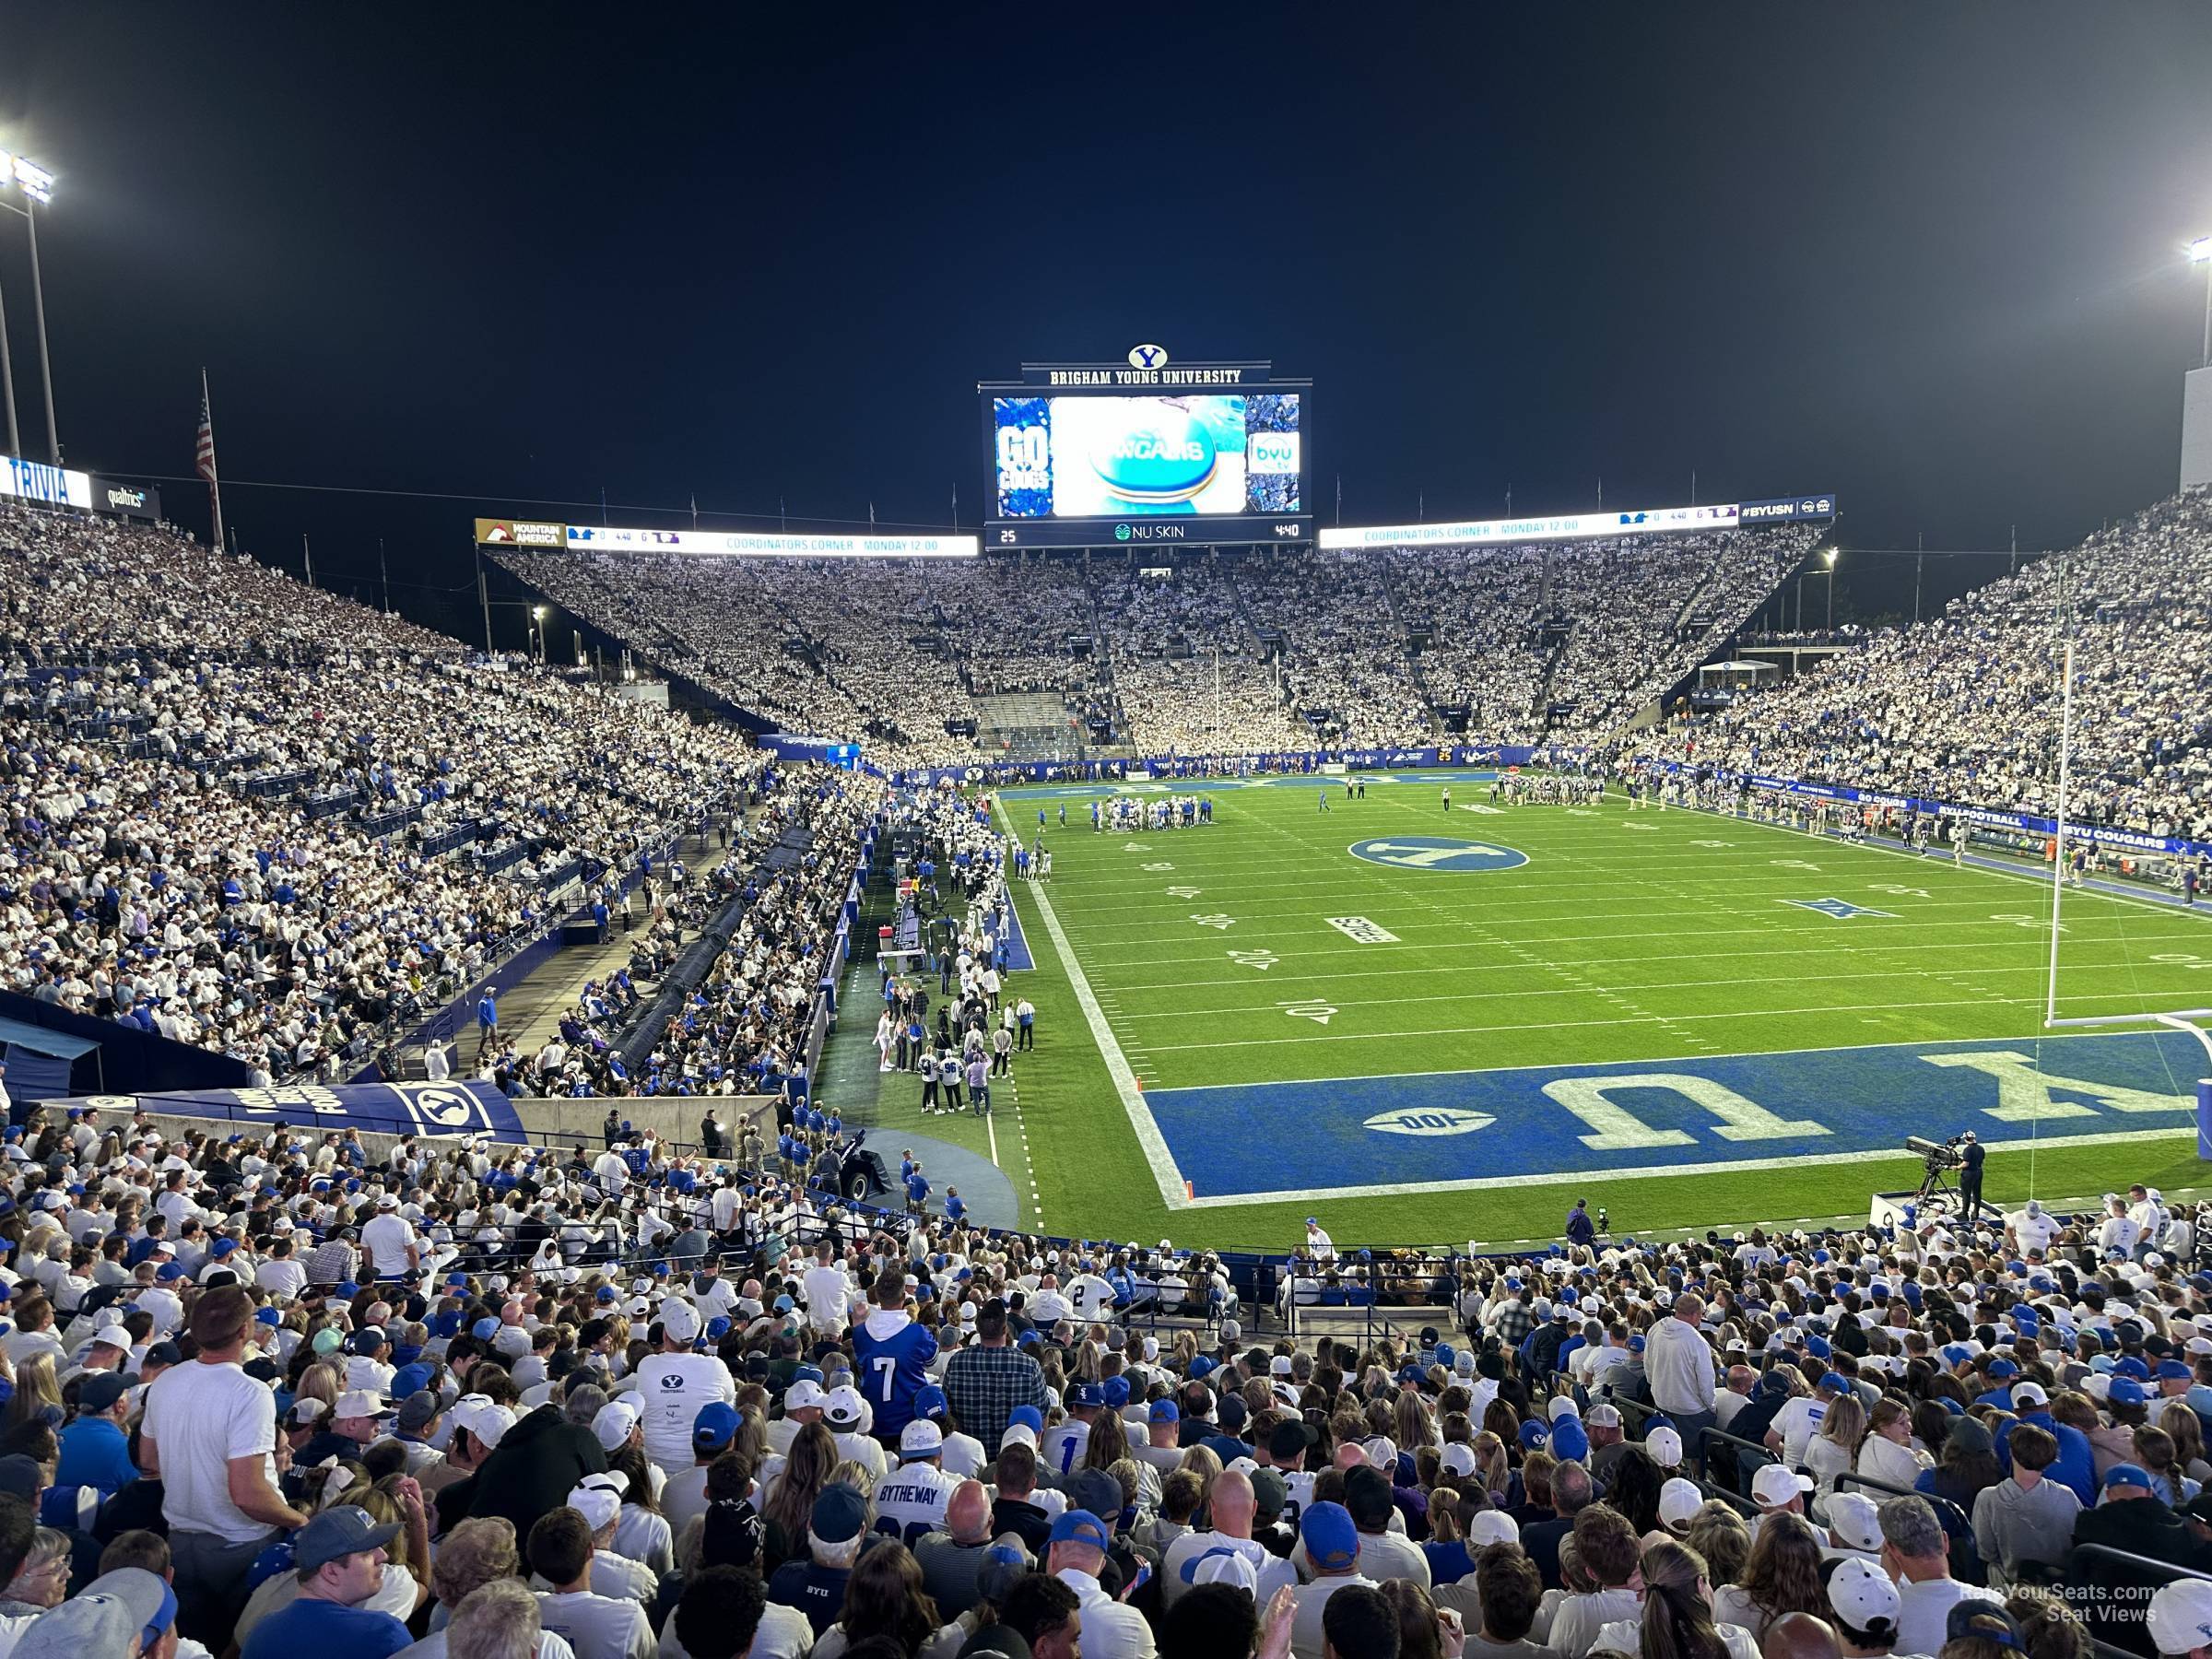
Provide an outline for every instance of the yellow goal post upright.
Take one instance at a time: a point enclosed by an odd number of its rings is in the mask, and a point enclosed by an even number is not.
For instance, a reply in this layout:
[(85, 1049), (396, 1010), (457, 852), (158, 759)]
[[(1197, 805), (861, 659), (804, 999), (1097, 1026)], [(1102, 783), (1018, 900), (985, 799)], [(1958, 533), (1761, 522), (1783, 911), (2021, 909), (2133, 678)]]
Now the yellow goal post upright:
[(2189, 1034), (2204, 1047), (2206, 1056), (2206, 1074), (2195, 1081), (2197, 1147), (2199, 1159), (2212, 1159), (2212, 1035), (2202, 1022), (2212, 1018), (2212, 1007), (2064, 1018), (2058, 1015), (2058, 975), (2062, 910), (2067, 852), (2067, 818), (2072, 719), (2075, 687), (2075, 647), (2070, 633), (2064, 645), (2059, 771), (2052, 867), (2052, 903), (2044, 1028), (2053, 1030), (2136, 1026), (2154, 1024)]

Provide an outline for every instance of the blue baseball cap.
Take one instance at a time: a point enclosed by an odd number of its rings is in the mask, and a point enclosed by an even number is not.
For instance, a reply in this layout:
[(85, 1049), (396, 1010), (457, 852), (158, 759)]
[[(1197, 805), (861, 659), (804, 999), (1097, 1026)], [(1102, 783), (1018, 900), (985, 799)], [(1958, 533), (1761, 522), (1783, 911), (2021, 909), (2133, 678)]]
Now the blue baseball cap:
[(1156, 1423), (1180, 1423), (1180, 1409), (1174, 1401), (1163, 1398), (1153, 1402), (1149, 1408), (1149, 1421)]
[(2148, 1490), (2153, 1489), (2152, 1477), (2141, 1465), (2130, 1463), (2113, 1465), (2103, 1478), (2102, 1488), (2108, 1492), (2116, 1487), (2132, 1487)]
[(717, 1400), (703, 1405), (695, 1416), (692, 1435), (695, 1450), (721, 1450), (732, 1441), (739, 1425), (739, 1415), (732, 1405)]
[(2135, 1406), (2147, 1405), (2149, 1396), (2139, 1382), (2130, 1377), (2116, 1375), (2110, 1388), (2108, 1397), (2110, 1403), (2116, 1406)]
[(1300, 1518), (1299, 1531), (1307, 1553), (1316, 1569), (1339, 1573), (1352, 1568), (1358, 1560), (1359, 1547), (1358, 1531), (1347, 1507), (1335, 1502), (1324, 1501), (1311, 1504)]
[(417, 1362), (395, 1371), (389, 1392), (394, 1399), (403, 1399), (416, 1393), (429, 1389), (434, 1368)]
[(853, 1488), (838, 1483), (833, 1483), (822, 1489), (815, 1500), (808, 1524), (810, 1531), (825, 1542), (834, 1544), (847, 1542), (859, 1536), (866, 1526), (867, 1500)]
[(478, 1340), (488, 1342), (498, 1335), (501, 1322), (496, 1317), (487, 1315), (477, 1320), (471, 1329), (472, 1335)]
[(2190, 1380), (2194, 1374), (2190, 1367), (2184, 1362), (2175, 1359), (2167, 1359), (2161, 1361), (2156, 1369), (2155, 1377), (2159, 1380)]
[(1853, 1392), (1853, 1386), (1849, 1379), (1841, 1373), (1832, 1371), (1823, 1374), (1818, 1385), (1820, 1390), (1840, 1394)]
[(1054, 1545), (1071, 1541), (1104, 1551), (1111, 1547), (1111, 1537), (1099, 1516), (1085, 1510), (1069, 1510), (1055, 1519), (1051, 1526), (1048, 1542)]
[(1549, 1447), (1554, 1455), (1562, 1461), (1580, 1461), (1586, 1457), (1590, 1449), (1586, 1430), (1578, 1418), (1568, 1416), (1560, 1418), (1552, 1428)]
[(948, 1409), (948, 1403), (943, 1389), (935, 1385), (926, 1385), (915, 1392), (912, 1400), (913, 1416), (933, 1418), (946, 1414)]
[(1524, 1452), (1544, 1447), (1548, 1440), (1548, 1433), (1545, 1425), (1540, 1421), (1533, 1419), (1521, 1424), (1518, 1436), (1521, 1446)]
[(1009, 1426), (1018, 1423), (1026, 1425), (1034, 1432), (1041, 1433), (1043, 1427), (1042, 1413), (1036, 1407), (1025, 1405), (1015, 1407), (1008, 1417)]
[(1106, 1397), (1100, 1385), (1090, 1382), (1077, 1382), (1068, 1390), (1067, 1404), (1072, 1407), (1103, 1407), (1106, 1404)]
[(1128, 1379), (1124, 1375), (1117, 1375), (1105, 1380), (1101, 1387), (1105, 1405), (1116, 1409), (1127, 1404), (1131, 1393)]
[(1992, 1361), (1987, 1368), (1987, 1374), (1994, 1380), (2003, 1381), (2011, 1379), (2018, 1374), (2018, 1367), (2015, 1362), (2007, 1359), (1999, 1358)]

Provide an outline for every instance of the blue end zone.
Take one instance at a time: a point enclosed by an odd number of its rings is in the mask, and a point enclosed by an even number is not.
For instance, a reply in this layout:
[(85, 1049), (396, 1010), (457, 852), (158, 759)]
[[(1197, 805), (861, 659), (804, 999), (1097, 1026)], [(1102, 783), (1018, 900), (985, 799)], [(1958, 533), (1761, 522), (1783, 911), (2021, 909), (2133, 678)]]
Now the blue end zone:
[(1199, 1204), (1490, 1186), (1586, 1175), (1667, 1175), (1900, 1154), (1907, 1135), (1941, 1139), (1970, 1127), (1993, 1147), (2120, 1138), (2194, 1127), (2194, 1084), (2206, 1056), (2190, 1035), (2165, 1031), (1875, 1046), (1777, 1053), (1156, 1090), (1143, 1097)]

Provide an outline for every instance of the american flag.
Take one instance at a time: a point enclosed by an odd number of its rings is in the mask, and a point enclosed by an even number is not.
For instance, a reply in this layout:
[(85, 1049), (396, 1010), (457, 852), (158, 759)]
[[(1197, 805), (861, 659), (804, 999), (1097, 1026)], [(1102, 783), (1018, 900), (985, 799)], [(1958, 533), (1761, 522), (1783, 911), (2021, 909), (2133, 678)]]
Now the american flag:
[(219, 483), (212, 429), (211, 408), (206, 374), (203, 369), (203, 398), (196, 437), (195, 471), (209, 484), (211, 495), (213, 546), (221, 550), (226, 545), (220, 503)]
[(204, 382), (202, 406), (197, 431), (196, 454), (196, 472), (212, 486), (218, 482), (209, 401)]

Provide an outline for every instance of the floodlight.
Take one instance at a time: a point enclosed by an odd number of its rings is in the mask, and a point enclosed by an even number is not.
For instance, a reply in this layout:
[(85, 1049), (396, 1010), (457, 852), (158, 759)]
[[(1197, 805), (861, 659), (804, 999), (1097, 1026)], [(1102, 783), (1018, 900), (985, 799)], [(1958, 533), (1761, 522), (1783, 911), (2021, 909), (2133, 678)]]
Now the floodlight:
[(2203, 263), (2212, 260), (2212, 237), (2205, 237), (2194, 240), (2187, 245), (2186, 253), (2191, 263)]

